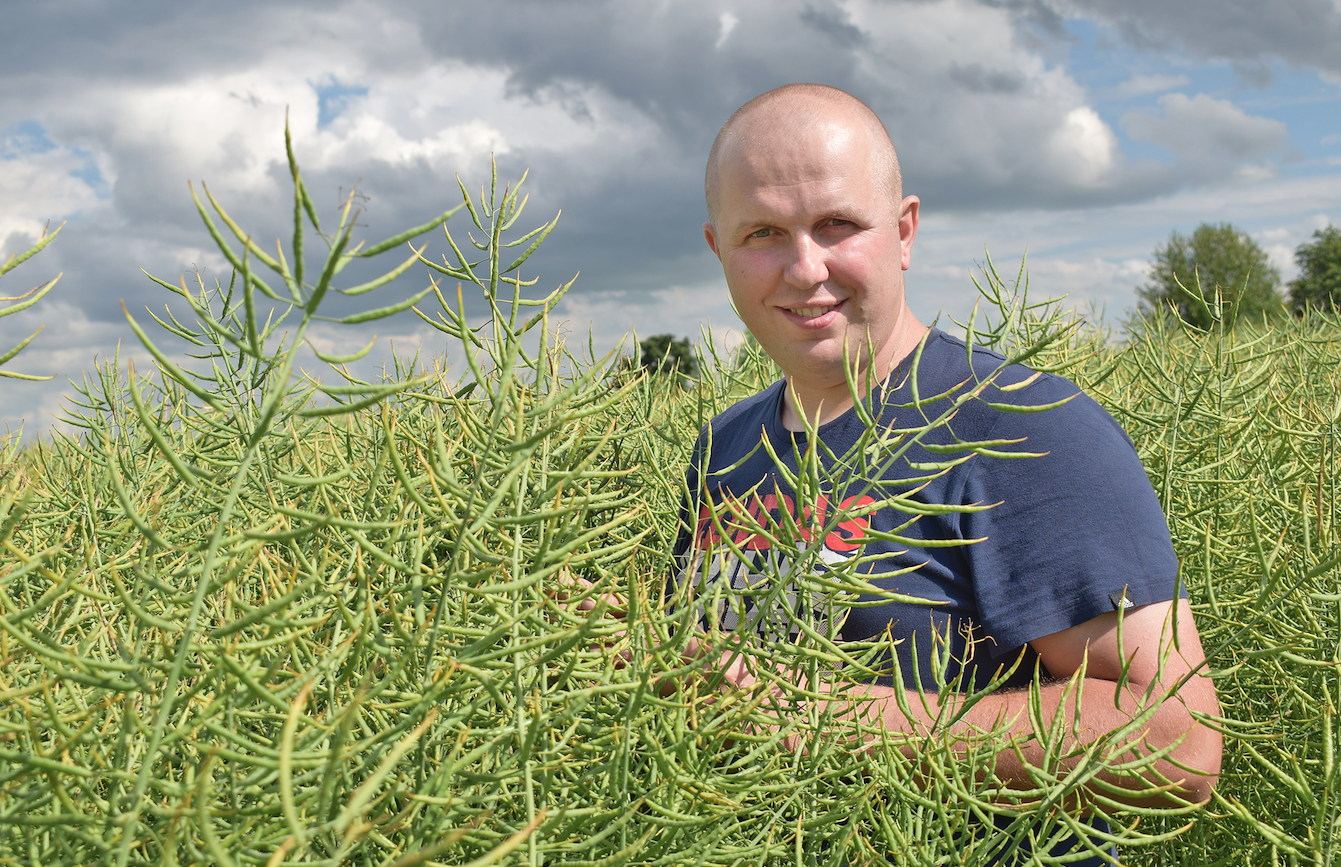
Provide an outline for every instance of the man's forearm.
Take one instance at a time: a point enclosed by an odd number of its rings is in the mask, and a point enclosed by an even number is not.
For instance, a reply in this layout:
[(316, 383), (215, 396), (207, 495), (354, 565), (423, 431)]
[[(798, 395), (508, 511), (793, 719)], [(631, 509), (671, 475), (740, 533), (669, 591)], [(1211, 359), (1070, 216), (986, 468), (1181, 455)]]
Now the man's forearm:
[[(927, 737), (949, 738), (953, 746), (987, 738), (999, 745), (993, 774), (1003, 787), (1027, 790), (1063, 776), (1078, 764), (1082, 755), (1097, 745), (1103, 766), (1135, 762), (1140, 769), (1131, 774), (1100, 770), (1097, 778), (1108, 786), (1090, 788), (1091, 792), (1118, 802), (1149, 805), (1157, 801), (1203, 802), (1208, 799), (1220, 766), (1220, 734), (1193, 719), (1182, 694), (1144, 696), (1141, 687), (1097, 678), (1078, 678), (1074, 681), (1052, 682), (1038, 687), (1038, 716), (1030, 712), (1031, 690), (1013, 690), (989, 694), (968, 706), (967, 697), (954, 696), (946, 706), (940, 706), (936, 695), (866, 684), (850, 684), (820, 690), (834, 693), (826, 708), (837, 717), (860, 723), (872, 740), (880, 730), (912, 736), (917, 742)], [(1168, 756), (1142, 764), (1139, 759), (1167, 749)], [(1198, 674), (1183, 689), (1197, 690)]]

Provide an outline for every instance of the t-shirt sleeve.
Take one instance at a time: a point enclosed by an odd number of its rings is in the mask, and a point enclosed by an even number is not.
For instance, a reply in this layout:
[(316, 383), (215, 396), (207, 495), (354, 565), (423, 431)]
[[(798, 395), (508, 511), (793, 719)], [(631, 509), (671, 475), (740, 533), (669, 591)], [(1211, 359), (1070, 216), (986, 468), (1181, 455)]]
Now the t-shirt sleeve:
[[(1043, 454), (1038, 457), (1000, 458), (975, 455), (964, 493), (964, 502), (995, 506), (964, 516), (965, 537), (982, 540), (966, 547), (981, 624), (994, 642), (993, 652), (1002, 653), (1112, 611), (1171, 599), (1180, 594), (1177, 563), (1165, 516), (1133, 445), (1118, 423), (1089, 397), (1081, 393), (1062, 406), (1034, 413), (1003, 412), (993, 428), (993, 439), (1024, 439), (1021, 443), (1003, 448)], [(1075, 386), (1056, 378), (1052, 384), (1063, 383), (1074, 394)], [(1030, 394), (1025, 401), (1040, 403)]]

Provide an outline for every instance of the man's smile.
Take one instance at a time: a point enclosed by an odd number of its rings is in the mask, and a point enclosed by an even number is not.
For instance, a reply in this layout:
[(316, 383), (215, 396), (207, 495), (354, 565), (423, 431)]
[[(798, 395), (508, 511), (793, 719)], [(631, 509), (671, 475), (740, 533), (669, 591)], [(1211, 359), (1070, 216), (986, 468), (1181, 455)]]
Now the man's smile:
[(809, 322), (813, 322), (838, 309), (844, 303), (840, 301), (836, 303), (821, 305), (816, 304), (783, 308), (794, 317)]

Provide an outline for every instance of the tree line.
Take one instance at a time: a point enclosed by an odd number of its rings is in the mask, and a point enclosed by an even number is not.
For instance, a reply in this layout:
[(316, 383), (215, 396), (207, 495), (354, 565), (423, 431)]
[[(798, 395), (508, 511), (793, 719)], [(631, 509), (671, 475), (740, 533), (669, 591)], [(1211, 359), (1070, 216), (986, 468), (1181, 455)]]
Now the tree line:
[(1137, 289), (1142, 314), (1172, 311), (1193, 326), (1206, 330), (1213, 325), (1217, 309), (1228, 326), (1238, 319), (1276, 318), (1291, 313), (1300, 317), (1309, 309), (1333, 312), (1341, 309), (1341, 229), (1333, 224), (1314, 232), (1311, 240), (1297, 247), (1294, 256), (1301, 273), (1288, 283), (1287, 292), (1282, 295), (1280, 271), (1271, 264), (1265, 251), (1250, 237), (1229, 223), (1201, 223), (1189, 236), (1173, 230), (1168, 241), (1156, 247), (1149, 282)]

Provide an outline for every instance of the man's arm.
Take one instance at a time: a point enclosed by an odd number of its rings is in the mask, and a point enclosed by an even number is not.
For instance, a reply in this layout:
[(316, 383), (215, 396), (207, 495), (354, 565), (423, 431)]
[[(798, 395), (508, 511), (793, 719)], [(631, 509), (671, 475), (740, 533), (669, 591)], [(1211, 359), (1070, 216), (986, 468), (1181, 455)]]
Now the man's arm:
[[(1073, 747), (1083, 747), (1123, 726), (1155, 702), (1159, 706), (1129, 742), (1144, 755), (1172, 746), (1167, 758), (1156, 761), (1144, 779), (1101, 773), (1101, 779), (1130, 791), (1130, 797), (1104, 796), (1137, 804), (1151, 804), (1158, 800), (1199, 803), (1208, 800), (1221, 766), (1221, 733), (1196, 722), (1191, 712), (1219, 715), (1213, 682), (1199, 670), (1205, 656), (1186, 599), (1134, 607), (1123, 615), (1120, 642), (1117, 613), (1105, 614), (1071, 628), (1030, 642), (1056, 681), (1041, 688), (1043, 727), (1047, 731), (1059, 714), (1063, 715), (1064, 753)], [(1029, 690), (995, 692), (981, 700), (953, 723), (951, 735), (995, 730), (1015, 740), (1015, 748), (998, 753), (995, 774), (1008, 787), (1027, 789), (1037, 786), (1028, 768), (1044, 766), (1044, 746), (1033, 737), (1034, 726), (1029, 717)], [(936, 698), (910, 691), (903, 697), (914, 718), (905, 715), (896, 688), (853, 683), (829, 686), (842, 692), (830, 701), (839, 715), (894, 732), (922, 735), (932, 731), (937, 713)], [(739, 655), (723, 656), (725, 678), (738, 687), (751, 688), (756, 681)], [(1141, 791), (1166, 785), (1165, 780), (1178, 786), (1169, 796), (1142, 796)], [(1086, 671), (1078, 692), (1069, 688), (1069, 679), (1084, 663)], [(1082, 703), (1078, 723), (1073, 723), (1077, 699)], [(1137, 758), (1131, 751), (1122, 761)], [(1129, 660), (1124, 676), (1123, 659)]]

